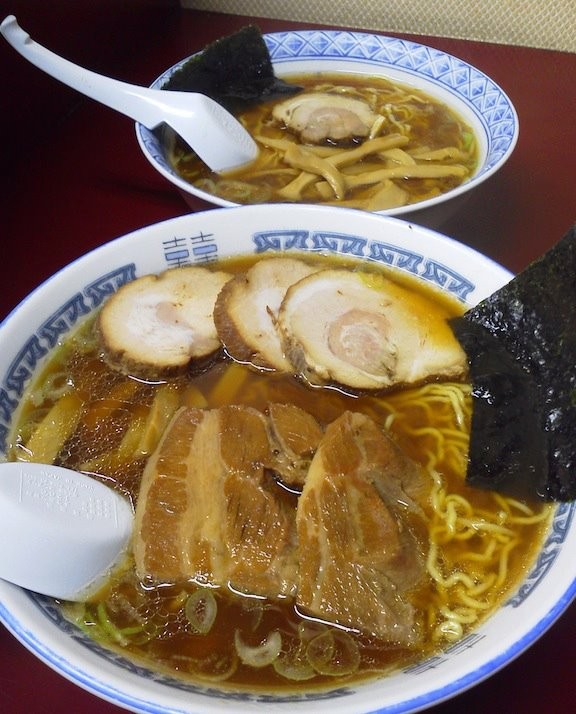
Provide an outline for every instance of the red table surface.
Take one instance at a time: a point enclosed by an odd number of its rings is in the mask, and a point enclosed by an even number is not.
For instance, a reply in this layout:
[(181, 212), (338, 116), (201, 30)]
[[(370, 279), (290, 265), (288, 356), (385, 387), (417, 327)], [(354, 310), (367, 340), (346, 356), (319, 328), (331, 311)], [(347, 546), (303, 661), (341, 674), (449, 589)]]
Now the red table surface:
[[(190, 211), (177, 192), (151, 168), (139, 151), (131, 121), (90, 101), (83, 100), (47, 134), (33, 152), (16, 146), (14, 161), (3, 165), (1, 199), (0, 318), (7, 314), (31, 289), (68, 262), (111, 239), (139, 227)], [(508, 93), (520, 116), (520, 138), (515, 152), (503, 169), (476, 191), (467, 203), (437, 229), (479, 250), (516, 272), (556, 242), (576, 220), (575, 182), (576, 152), (574, 120), (576, 105), (576, 54), (562, 53), (473, 42), (415, 36), (410, 38), (456, 55), (490, 75)], [(576, 659), (576, 607), (574, 603), (543, 637), (505, 669), (469, 691), (430, 710), (437, 714), (504, 712), (535, 712), (576, 711), (576, 679), (572, 665)], [(35, 658), (0, 626), (0, 712), (19, 714), (54, 714), (59, 713), (112, 714), (122, 710), (73, 685)], [(167, 22), (159, 23), (148, 44), (136, 46), (115, 67), (115, 77), (146, 85), (167, 67), (211, 41), (253, 21), (265, 32), (311, 27), (300, 23), (189, 11), (181, 12), (170, 8)], [(211, 208), (198, 200), (195, 210)]]

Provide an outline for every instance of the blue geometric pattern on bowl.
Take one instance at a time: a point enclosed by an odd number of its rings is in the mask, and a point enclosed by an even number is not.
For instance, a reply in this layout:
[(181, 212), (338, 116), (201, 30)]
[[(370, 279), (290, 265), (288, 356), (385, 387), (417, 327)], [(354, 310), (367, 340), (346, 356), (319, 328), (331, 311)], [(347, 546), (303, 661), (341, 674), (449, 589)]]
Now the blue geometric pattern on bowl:
[(136, 277), (134, 264), (130, 263), (119, 267), (101, 276), (84, 287), (83, 291), (72, 295), (50, 315), (43, 322), (36, 330), (29, 335), (19, 349), (5, 374), (1, 375), (0, 388), (0, 452), (5, 452), (12, 417), (24, 392), (26, 386), (32, 377), (38, 365), (63, 336), (67, 334), (77, 323), (82, 318), (101, 305), (105, 298), (115, 292), (120, 286)]
[(465, 62), (441, 51), (406, 40), (370, 34), (341, 31), (312, 30), (308, 31), (275, 33), (264, 35), (273, 63), (297, 59), (331, 59), (360, 61), (382, 67), (392, 67), (425, 79), (452, 92), (479, 113), (489, 140), (488, 156), (482, 172), (489, 171), (508, 152), (515, 141), (518, 121), (514, 107), (502, 89), (483, 73)]
[[(0, 376), (0, 442), (5, 439), (11, 418), (26, 385), (39, 363), (54, 345), (82, 319), (122, 285), (136, 277), (138, 272), (134, 263), (119, 265), (85, 284), (71, 295), (35, 328), (19, 349), (5, 374)], [(292, 251), (321, 251), (352, 255), (391, 266), (419, 276), (464, 300), (474, 285), (469, 279), (425, 255), (380, 241), (369, 240), (357, 234), (284, 228), (280, 230), (257, 231), (252, 234), (253, 251), (258, 254), (276, 250)], [(32, 594), (27, 594), (35, 606), (60, 630), (97, 656), (125, 671), (190, 694), (228, 702), (233, 709), (243, 703), (277, 704), (338, 698), (344, 702), (355, 693), (354, 687), (344, 686), (324, 692), (270, 696), (264, 693), (224, 692), (215, 687), (188, 682), (150, 669), (96, 643), (68, 621), (53, 600)], [(168, 711), (158, 708), (154, 702), (147, 702), (114, 690), (105, 682), (86, 680), (76, 664), (47, 649), (6, 612), (0, 602), (0, 617), (37, 654), (76, 683), (89, 685), (88, 689), (122, 706), (127, 705), (139, 711)], [(536, 562), (517, 591), (504, 605), (515, 609), (534, 593), (557, 558), (576, 514), (576, 503), (557, 505), (551, 529)], [(158, 247), (163, 253), (167, 268), (181, 262), (203, 262), (215, 259), (218, 253), (218, 233), (191, 232), (161, 240)], [(477, 646), (485, 638), (481, 632), (473, 632), (449, 648), (404, 670), (406, 674), (416, 677), (430, 670), (449, 669), (460, 652)], [(461, 689), (456, 682), (439, 691), (427, 694), (418, 701), (419, 707), (434, 704)], [(487, 670), (473, 674), (470, 683), (474, 683), (496, 669), (497, 665), (491, 662)], [(546, 622), (535, 628), (529, 636), (534, 639), (545, 627)], [(385, 709), (399, 714), (404, 708)]]
[(417, 276), (441, 288), (464, 303), (468, 296), (475, 288), (474, 282), (447, 266), (422, 254), (380, 241), (368, 240), (364, 237), (335, 232), (282, 229), (280, 230), (256, 232), (253, 236), (256, 252), (261, 253), (271, 250), (320, 252), (354, 256), (395, 268)]
[[(348, 685), (317, 692), (274, 694), (227, 691), (199, 683), (195, 683), (163, 673), (131, 660), (116, 652), (99, 644), (65, 618), (59, 605), (50, 598), (32, 593), (26, 594), (44, 614), (64, 633), (98, 656), (126, 671), (168, 686), (214, 699), (241, 702), (285, 703), (303, 701), (321, 701), (325, 699), (343, 698), (354, 694), (354, 688)], [(504, 605), (518, 607), (534, 590), (552, 565), (558, 554), (574, 516), (575, 504), (559, 504), (553, 522), (551, 532), (548, 536), (536, 563), (517, 592)], [(404, 672), (416, 676), (441, 666), (449, 666), (450, 661), (461, 652), (473, 647), (484, 639), (485, 635), (472, 631), (453, 645), (425, 659), (405, 668)], [(59, 662), (60, 668), (66, 670), (65, 664)]]
[(559, 503), (556, 509), (550, 532), (538, 556), (537, 561), (516, 593), (505, 603), (514, 607), (518, 607), (533, 591), (543, 579), (553, 564), (559, 552), (560, 547), (564, 541), (569, 530), (575, 515), (576, 503)]
[[(50, 598), (27, 592), (28, 597), (43, 614), (48, 618), (65, 634), (96, 655), (128, 672), (170, 687), (194, 694), (199, 694), (210, 699), (239, 703), (286, 703), (302, 701), (321, 701), (325, 699), (345, 698), (354, 694), (354, 687), (346, 685), (318, 692), (275, 694), (224, 691), (206, 684), (194, 683), (149, 668), (143, 663), (137, 663), (99, 644), (65, 618), (59, 605)], [(509, 599), (505, 605), (516, 607), (526, 599), (542, 579), (543, 575), (551, 566), (557, 555), (574, 515), (574, 504), (560, 504), (557, 509), (552, 528), (537, 562), (516, 595)], [(417, 676), (440, 667), (449, 667), (451, 660), (461, 652), (472, 648), (483, 640), (486, 635), (473, 631), (450, 647), (403, 670), (407, 674)], [(90, 682), (92, 690), (121, 705), (127, 703), (143, 711), (156, 711), (155, 705), (128, 697), (121, 701), (118, 694), (104, 683)], [(73, 663), (64, 661), (53, 653), (44, 651), (45, 661), (57, 663), (58, 670), (69, 675), (72, 680), (82, 681)], [(424, 698), (421, 704), (431, 704), (443, 699), (441, 691)], [(5, 623), (19, 630), (19, 624), (10, 622), (10, 617), (2, 613)], [(38, 646), (32, 639), (28, 644), (34, 652)], [(446, 687), (445, 695), (450, 694), (450, 687)]]
[[(287, 703), (302, 701), (322, 701), (328, 699), (342, 698), (354, 694), (354, 687), (347, 685), (342, 685), (315, 692), (291, 692), (270, 694), (266, 692), (252, 692), (244, 690), (225, 690), (209, 684), (196, 683), (192, 681), (165, 673), (128, 658), (117, 652), (98, 643), (66, 618), (60, 605), (51, 598), (29, 592), (27, 596), (41, 612), (57, 626), (62, 633), (71, 637), (78, 643), (96, 655), (127, 672), (172, 688), (222, 701), (237, 702)], [(66, 670), (65, 663), (59, 662), (60, 668)], [(102, 693), (109, 696), (112, 694), (104, 689)], [(148, 711), (155, 711), (152, 705)]]
[[(364, 33), (333, 30), (306, 30), (265, 34), (264, 38), (274, 65), (295, 60), (336, 60), (345, 62), (371, 64), (381, 69), (391, 68), (425, 80), (451, 93), (471, 109), (483, 126), (487, 147), (487, 156), (476, 177), (490, 174), (512, 151), (518, 138), (518, 119), (515, 109), (505, 92), (492, 80), (482, 72), (462, 60), (439, 50), (410, 41), (402, 39)], [(144, 146), (154, 160), (173, 176), (178, 175), (166, 160), (161, 144), (155, 134), (139, 124), (137, 130)], [(170, 68), (153, 82), (152, 87), (160, 88), (186, 59)]]
[[(278, 230), (255, 232), (252, 237), (255, 254), (273, 251), (325, 252), (364, 258), (417, 276), (439, 287), (464, 303), (475, 285), (470, 279), (441, 263), (421, 254), (379, 241), (369, 240), (362, 236), (344, 233), (283, 228)], [(5, 374), (0, 376), (0, 451), (5, 451), (13, 414), (26, 387), (38, 365), (63, 336), (73, 328), (79, 320), (101, 305), (103, 301), (125, 283), (136, 278), (136, 266), (131, 263), (118, 267), (86, 285), (83, 290), (72, 295), (48, 317), (22, 344)], [(162, 241), (162, 248), (167, 269), (184, 265), (212, 262), (218, 258), (218, 240), (215, 234), (196, 234)]]

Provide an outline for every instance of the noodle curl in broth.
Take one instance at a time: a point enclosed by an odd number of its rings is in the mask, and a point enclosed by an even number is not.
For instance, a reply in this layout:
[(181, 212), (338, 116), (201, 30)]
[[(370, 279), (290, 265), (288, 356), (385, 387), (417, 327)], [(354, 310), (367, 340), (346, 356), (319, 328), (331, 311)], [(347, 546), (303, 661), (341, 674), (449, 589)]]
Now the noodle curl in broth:
[[(384, 210), (433, 198), (463, 183), (473, 175), (478, 162), (478, 150), (473, 130), (446, 105), (419, 91), (381, 78), (319, 74), (290, 77), (292, 81), (304, 87), (304, 92), (292, 99), (270, 101), (242, 112), (238, 117), (260, 145), (260, 156), (249, 166), (222, 176), (212, 174), (188, 147), (175, 138), (168, 155), (176, 171), (196, 188), (235, 203), (296, 202), (332, 204), (374, 211)], [(342, 139), (322, 138), (313, 142), (304, 139), (290, 125), (290, 117), (295, 116), (297, 103), (315, 95), (320, 104), (344, 98), (366, 107), (371, 117), (365, 136), (357, 136), (353, 131)], [(309, 126), (324, 125), (326, 110), (321, 106), (313, 110)], [(353, 109), (337, 110), (335, 122), (340, 126), (343, 114), (353, 114)]]
[[(212, 409), (235, 403), (263, 411), (270, 402), (295, 404), (313, 415), (322, 426), (332, 422), (348, 409), (363, 413), (391, 435), (403, 451), (421, 467), (432, 483), (430, 499), (423, 512), (426, 525), (425, 578), (408, 595), (416, 609), (422, 640), (417, 646), (395, 646), (349, 628), (334, 626), (299, 611), (291, 598), (273, 599), (246, 596), (223, 587), (207, 588), (191, 582), (154, 583), (138, 579), (130, 556), (96, 597), (84, 604), (62, 604), (68, 617), (81, 629), (100, 642), (154, 668), (190, 679), (266, 691), (295, 688), (314, 688), (373, 677), (415, 663), (461, 638), (498, 607), (531, 563), (553, 511), (549, 505), (527, 503), (464, 485), (471, 418), (471, 392), (468, 382), (432, 383), (382, 394), (367, 394), (353, 397), (333, 389), (311, 389), (291, 375), (258, 371), (242, 364), (220, 361), (202, 374), (181, 376), (158, 382), (139, 381), (112, 370), (101, 358), (92, 319), (66, 341), (30, 389), (12, 440), (10, 459), (46, 461), (91, 473), (136, 501), (143, 469), (173, 414), (181, 407)], [(299, 494), (282, 489), (286, 505), (295, 504)], [(414, 282), (413, 287), (434, 301), (436, 294)], [(247, 264), (228, 262), (226, 270), (244, 270)]]

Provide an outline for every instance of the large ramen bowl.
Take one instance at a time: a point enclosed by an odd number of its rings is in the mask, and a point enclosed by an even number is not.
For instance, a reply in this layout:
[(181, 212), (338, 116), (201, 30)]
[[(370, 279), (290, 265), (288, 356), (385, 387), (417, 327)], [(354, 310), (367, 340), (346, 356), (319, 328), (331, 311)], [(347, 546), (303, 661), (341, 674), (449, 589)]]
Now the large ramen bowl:
[[(463, 203), (463, 197), (499, 170), (511, 155), (518, 139), (518, 118), (510, 99), (496, 83), (478, 69), (455, 57), (433, 48), (398, 38), (337, 30), (311, 30), (273, 33), (264, 36), (277, 76), (322, 72), (329, 73), (351, 73), (385, 78), (422, 91), (445, 104), (464, 120), (476, 135), (479, 155), (477, 167), (472, 177), (462, 184), (438, 196), (408, 205), (388, 209), (380, 212), (389, 215), (407, 215), (424, 210), (433, 219), (427, 223), (437, 223), (436, 216), (444, 218)], [(222, 206), (232, 206), (231, 202), (195, 187), (179, 176), (167, 159), (168, 149), (164, 139), (138, 124), (136, 128), (137, 138), (144, 155), (161, 174), (180, 190), (185, 199), (198, 198)], [(155, 88), (161, 88), (175, 71), (184, 63), (186, 58), (166, 71), (151, 84)]]
[[(4, 445), (27, 383), (61, 339), (123, 284), (145, 274), (156, 273), (178, 265), (203, 265), (208, 261), (232, 255), (268, 255), (279, 252), (289, 255), (299, 252), (343, 255), (363, 263), (379, 263), (415, 277), (470, 305), (489, 295), (510, 279), (511, 273), (475, 251), (428, 229), (392, 218), (359, 211), (312, 206), (263, 206), (219, 209), (188, 215), (147, 227), (108, 243), (80, 258), (42, 284), (7, 317), (0, 328), (0, 436)], [(152, 671), (98, 645), (64, 619), (53, 601), (0, 580), (0, 620), (32, 653), (80, 687), (131, 711), (179, 714), (230, 712), (326, 712), (357, 714), (362, 712), (405, 713), (428, 708), (484, 680), (520, 654), (544, 633), (567, 608), (576, 590), (576, 528), (573, 504), (557, 506), (553, 523), (524, 579), (499, 610), (461, 642), (414, 666), (363, 684), (346, 684), (319, 692), (270, 694), (221, 690), (218, 684), (192, 684)]]

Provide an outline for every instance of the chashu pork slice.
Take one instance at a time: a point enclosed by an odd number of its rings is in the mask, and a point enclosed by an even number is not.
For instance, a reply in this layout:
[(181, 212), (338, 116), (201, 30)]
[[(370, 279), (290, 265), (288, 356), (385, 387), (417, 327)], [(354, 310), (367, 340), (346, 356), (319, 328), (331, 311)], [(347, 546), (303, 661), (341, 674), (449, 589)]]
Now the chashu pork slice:
[(139, 577), (158, 583), (190, 580), (214, 586), (229, 586), (242, 592), (267, 597), (293, 595), (296, 587), (295, 511), (293, 506), (282, 500), (269, 488), (263, 464), (271, 460), (265, 415), (249, 407), (228, 406), (213, 410), (181, 407), (146, 466), (137, 503), (135, 519), (134, 556)]
[(300, 557), (297, 603), (307, 612), (317, 617), (399, 645), (411, 646), (419, 641), (420, 632), (415, 611), (405, 594), (425, 577), (424, 548), (412, 529), (419, 524), (413, 514), (408, 522), (403, 503), (383, 500), (375, 484), (380, 480), (397, 479), (398, 494), (402, 491), (403, 470), (413, 471), (414, 465), (407, 456), (400, 457), (396, 446), (369, 417), (358, 413), (346, 412), (328, 426), (313, 459), (298, 505), (296, 518)]
[(287, 372), (293, 371), (291, 363), (285, 356), (275, 324), (279, 307), (289, 286), (316, 270), (299, 259), (274, 257), (261, 260), (242, 274), (237, 276), (225, 286), (219, 295), (214, 309), (214, 319), (219, 337), (229, 355), (237, 361), (251, 364), (257, 367)]
[(221, 349), (213, 318), (214, 305), (219, 292), (232, 276), (224, 271), (214, 271), (202, 267), (186, 266), (165, 271), (159, 275), (144, 276), (122, 286), (103, 306), (98, 319), (98, 329), (104, 357), (110, 365), (126, 373), (142, 377), (160, 378), (181, 373), (191, 364), (203, 363)]
[(273, 108), (273, 117), (282, 123), (305, 143), (318, 144), (328, 142), (350, 142), (354, 139), (367, 137), (378, 116), (365, 101), (357, 98), (333, 93), (314, 92), (309, 94), (301, 93), (278, 104)]
[(439, 379), (461, 379), (467, 372), (466, 356), (448, 325), (448, 310), (439, 303), (435, 304), (420, 295), (376, 274), (329, 268), (310, 275), (289, 288), (279, 310), (278, 324), (286, 354), (299, 372), (312, 384), (334, 384), (360, 391), (381, 390)]

